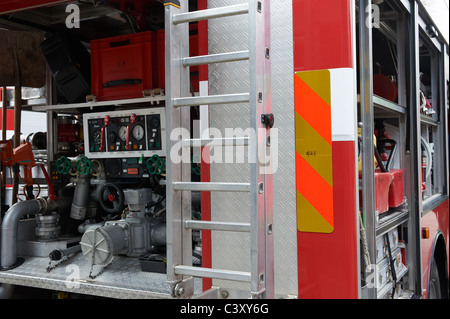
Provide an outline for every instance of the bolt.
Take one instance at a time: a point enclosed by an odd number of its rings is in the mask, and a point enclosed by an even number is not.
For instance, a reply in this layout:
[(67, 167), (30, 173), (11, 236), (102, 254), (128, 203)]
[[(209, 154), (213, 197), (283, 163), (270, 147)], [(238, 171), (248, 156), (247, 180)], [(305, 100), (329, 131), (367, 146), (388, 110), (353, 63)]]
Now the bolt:
[(180, 287), (176, 289), (176, 292), (177, 296), (182, 296), (184, 294), (185, 290), (183, 287)]

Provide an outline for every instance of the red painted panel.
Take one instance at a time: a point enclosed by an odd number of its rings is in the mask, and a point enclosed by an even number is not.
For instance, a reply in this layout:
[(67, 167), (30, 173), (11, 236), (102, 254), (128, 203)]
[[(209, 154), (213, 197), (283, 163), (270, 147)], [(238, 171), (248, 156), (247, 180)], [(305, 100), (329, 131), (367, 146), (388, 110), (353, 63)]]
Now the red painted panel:
[(422, 252), (423, 296), (426, 299), (428, 295), (428, 284), (430, 260), (431, 260), (433, 245), (437, 232), (441, 231), (444, 236), (446, 244), (447, 256), (447, 268), (449, 265), (449, 200), (448, 200), (436, 208), (432, 211), (428, 213), (423, 216), (421, 221), (422, 227), (429, 227), (429, 239), (422, 239)]
[(333, 152), (333, 188), (334, 232), (330, 234), (308, 233), (298, 232), (298, 267), (299, 299), (349, 299), (358, 297), (358, 276), (357, 231), (356, 188), (355, 145), (353, 141), (332, 142)]
[(69, 2), (71, 0), (15, 0), (5, 0), (1, 2), (0, 9), (0, 15), (29, 9), (45, 6), (61, 3), (65, 2)]
[[(6, 130), (10, 130), (13, 131), (14, 129), (14, 110), (7, 110), (7, 115)], [(0, 129), (2, 129), (2, 112), (0, 112)]]
[[(211, 231), (203, 230), (202, 233), (202, 266), (206, 268), (212, 268)], [(208, 22), (204, 20), (198, 22), (198, 55), (208, 55)], [(201, 182), (211, 182), (210, 176), (209, 150), (204, 148), (201, 149), (202, 154), (201, 163)], [(201, 192), (201, 210), (202, 220), (209, 221), (211, 220), (211, 196), (210, 192)], [(201, 65), (199, 68), (199, 81), (208, 81), (208, 65)], [(212, 279), (208, 278), (203, 278), (203, 290), (206, 291), (212, 287)], [(202, 10), (207, 9), (207, 0), (198, 0), (198, 10)]]
[(303, 71), (338, 68), (353, 67), (352, 59), (352, 8), (351, 1), (347, 0), (293, 0), (294, 48), (294, 71)]

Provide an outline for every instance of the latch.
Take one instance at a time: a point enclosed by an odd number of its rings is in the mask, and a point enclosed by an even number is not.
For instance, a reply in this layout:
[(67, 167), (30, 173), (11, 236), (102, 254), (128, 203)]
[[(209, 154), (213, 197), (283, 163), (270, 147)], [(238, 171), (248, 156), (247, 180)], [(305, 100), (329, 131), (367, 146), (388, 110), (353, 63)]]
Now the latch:
[(274, 126), (274, 115), (271, 113), (267, 114), (262, 114), (261, 117), (261, 121), (266, 127), (271, 128)]

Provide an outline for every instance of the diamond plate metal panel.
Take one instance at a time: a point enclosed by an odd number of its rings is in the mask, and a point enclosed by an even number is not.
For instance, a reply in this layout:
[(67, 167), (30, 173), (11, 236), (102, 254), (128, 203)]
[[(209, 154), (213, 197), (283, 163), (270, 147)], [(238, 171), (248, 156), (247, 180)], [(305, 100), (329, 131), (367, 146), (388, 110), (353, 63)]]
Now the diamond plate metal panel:
[[(111, 265), (100, 274), (103, 268), (99, 266), (94, 266), (93, 275), (99, 275), (94, 279), (89, 279), (90, 263), (83, 257), (81, 253), (77, 253), (71, 258), (61, 263), (51, 271), (47, 271), (48, 267), (58, 263), (49, 264), (49, 258), (35, 257), (26, 257), (23, 265), (14, 269), (0, 272), (0, 283), (5, 283), (66, 292), (99, 296), (110, 298), (131, 299), (150, 299), (171, 298), (169, 285), (165, 274), (142, 272), (137, 258), (123, 257), (116, 256)], [(197, 278), (194, 282), (195, 293), (201, 293), (201, 280)]]
[[(296, 196), (295, 189), (295, 138), (294, 107), (292, 13), (292, 0), (271, 2), (271, 36), (272, 46), (271, 50), (272, 68), (272, 105), (275, 116), (275, 126), (278, 130), (278, 170), (274, 176), (274, 225), (275, 247), (275, 294), (280, 295), (298, 295), (297, 264)], [(215, 268), (250, 271), (250, 238), (248, 234), (212, 233), (212, 266)], [(209, 20), (209, 54), (244, 50), (248, 49), (248, 25), (246, 16)], [(212, 65), (209, 68), (210, 95), (248, 92), (249, 85), (248, 62), (235, 62), (231, 63)], [(211, 198), (211, 211), (212, 219), (218, 221), (249, 222), (250, 204), (248, 194), (212, 193)], [(249, 128), (249, 112), (248, 105), (238, 105), (219, 105), (210, 107), (211, 127), (219, 129), (224, 136), (225, 128)], [(248, 182), (249, 166), (244, 164), (212, 164), (211, 169), (211, 181), (230, 182)], [(243, 3), (243, 0), (208, 0), (209, 8)], [(249, 289), (245, 284), (225, 282), (216, 280), (212, 284), (233, 289)]]

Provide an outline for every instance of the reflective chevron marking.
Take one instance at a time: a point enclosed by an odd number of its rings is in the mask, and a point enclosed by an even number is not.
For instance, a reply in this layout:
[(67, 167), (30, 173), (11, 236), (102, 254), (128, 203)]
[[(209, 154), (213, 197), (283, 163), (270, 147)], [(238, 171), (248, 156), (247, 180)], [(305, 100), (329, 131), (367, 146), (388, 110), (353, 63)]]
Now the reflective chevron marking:
[(332, 149), (331, 75), (329, 70), (319, 70), (315, 71), (299, 72), (295, 74), (295, 112), (296, 134), (296, 167), (297, 209), (297, 229), (303, 232), (332, 233), (334, 229), (333, 210), (333, 182)]

